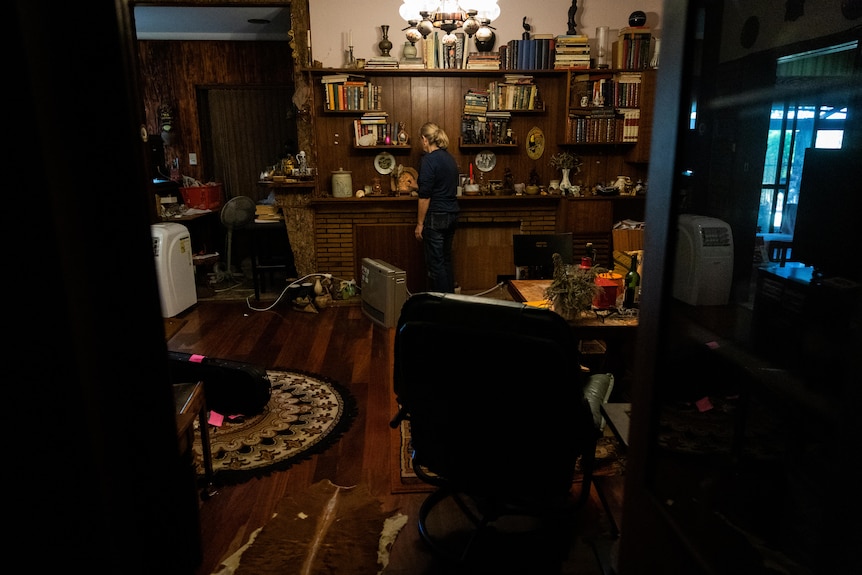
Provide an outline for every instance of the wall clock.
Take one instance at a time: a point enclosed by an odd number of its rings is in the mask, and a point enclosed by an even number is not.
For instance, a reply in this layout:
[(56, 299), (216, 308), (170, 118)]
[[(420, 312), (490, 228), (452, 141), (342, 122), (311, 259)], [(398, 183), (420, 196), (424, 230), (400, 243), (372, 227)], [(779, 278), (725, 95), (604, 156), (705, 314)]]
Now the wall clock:
[(526, 150), (529, 158), (536, 160), (540, 158), (543, 154), (545, 145), (545, 139), (543, 131), (537, 127), (533, 127), (528, 133), (526, 141)]

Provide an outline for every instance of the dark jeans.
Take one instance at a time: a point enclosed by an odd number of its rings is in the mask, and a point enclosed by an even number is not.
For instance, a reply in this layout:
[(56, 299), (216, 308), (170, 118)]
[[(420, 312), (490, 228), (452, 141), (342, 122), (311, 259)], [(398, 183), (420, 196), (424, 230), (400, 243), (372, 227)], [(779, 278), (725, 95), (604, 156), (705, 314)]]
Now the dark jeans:
[(454, 293), (455, 287), (452, 260), (452, 247), (458, 215), (457, 213), (437, 212), (430, 212), (426, 214), (422, 233), (428, 282), (427, 291)]

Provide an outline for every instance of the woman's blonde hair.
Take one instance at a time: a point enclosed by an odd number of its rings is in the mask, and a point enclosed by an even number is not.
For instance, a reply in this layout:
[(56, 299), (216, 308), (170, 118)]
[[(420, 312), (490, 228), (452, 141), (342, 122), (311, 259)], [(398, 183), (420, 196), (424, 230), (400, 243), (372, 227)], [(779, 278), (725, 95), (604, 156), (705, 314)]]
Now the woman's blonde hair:
[(431, 144), (435, 145), (441, 149), (446, 149), (449, 144), (449, 140), (448, 136), (444, 130), (434, 123), (428, 122), (423, 125), (420, 130), (420, 134)]

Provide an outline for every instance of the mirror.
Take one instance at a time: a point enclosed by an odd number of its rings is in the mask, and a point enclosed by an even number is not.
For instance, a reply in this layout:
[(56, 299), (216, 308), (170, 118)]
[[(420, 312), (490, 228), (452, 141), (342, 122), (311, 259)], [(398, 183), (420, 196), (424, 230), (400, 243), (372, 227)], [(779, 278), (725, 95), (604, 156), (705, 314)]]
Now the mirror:
[[(650, 408), (632, 416), (634, 442), (645, 441), (643, 478), (630, 478), (626, 485), (627, 510), (632, 499), (644, 515), (625, 515), (625, 525), (635, 525), (637, 542), (628, 544), (623, 534), (623, 564), (631, 549), (664, 549), (652, 553), (657, 572), (754, 572), (773, 562), (781, 572), (840, 570), (851, 562), (852, 537), (843, 530), (842, 516), (855, 496), (857, 473), (851, 469), (858, 431), (853, 411), (861, 398), (853, 361), (862, 345), (859, 335), (861, 280), (853, 259), (821, 281), (812, 281), (810, 262), (760, 261), (754, 256), (762, 194), (777, 180), (769, 177), (769, 146), (796, 135), (813, 162), (825, 142), (817, 137), (803, 144), (799, 123), (774, 130), (775, 110), (782, 102), (810, 104), (822, 129), (839, 114), (857, 118), (860, 109), (858, 32), (834, 4), (817, 16), (808, 2), (804, 14), (788, 20), (783, 12), (756, 15), (748, 4), (666, 1), (666, 16), (655, 122), (647, 206), (647, 257), (638, 348), (635, 404)], [(811, 168), (812, 186), (803, 171), (797, 191), (831, 203), (831, 210), (859, 215), (859, 194), (839, 181), (859, 181), (860, 135), (858, 122), (843, 124), (843, 137), (834, 152), (842, 169)], [(802, 75), (793, 82), (779, 81), (781, 59), (854, 42), (848, 68)], [(806, 27), (816, 16), (829, 24), (815, 31)], [(658, 156), (666, 149), (676, 149), (672, 162)], [(835, 237), (835, 230), (819, 229), (823, 237)], [(664, 262), (649, 257), (651, 253), (665, 253)], [(830, 245), (837, 255), (850, 246)], [(658, 529), (645, 528), (647, 514)], [(830, 253), (820, 260), (835, 263)], [(828, 199), (835, 190), (841, 200)]]

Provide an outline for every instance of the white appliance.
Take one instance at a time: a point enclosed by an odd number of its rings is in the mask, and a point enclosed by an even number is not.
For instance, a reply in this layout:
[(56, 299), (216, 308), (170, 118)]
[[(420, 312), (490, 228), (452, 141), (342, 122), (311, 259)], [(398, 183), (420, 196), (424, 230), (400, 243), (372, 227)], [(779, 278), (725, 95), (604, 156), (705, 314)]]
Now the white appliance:
[(678, 239), (675, 261), (673, 287), (673, 297), (691, 305), (726, 305), (729, 299), (733, 270), (733, 245), (732, 230), (727, 223), (719, 219), (691, 214), (681, 214), (678, 219)]
[(385, 328), (394, 327), (397, 323), (403, 305), (407, 298), (406, 279), (406, 272), (383, 261), (370, 258), (363, 258), (361, 264), (361, 304), (363, 312), (374, 322)]
[(179, 223), (171, 222), (167, 223), (152, 224), (151, 231), (162, 313), (164, 318), (173, 317), (198, 302), (194, 274), (193, 255), (190, 236), (187, 228)]

